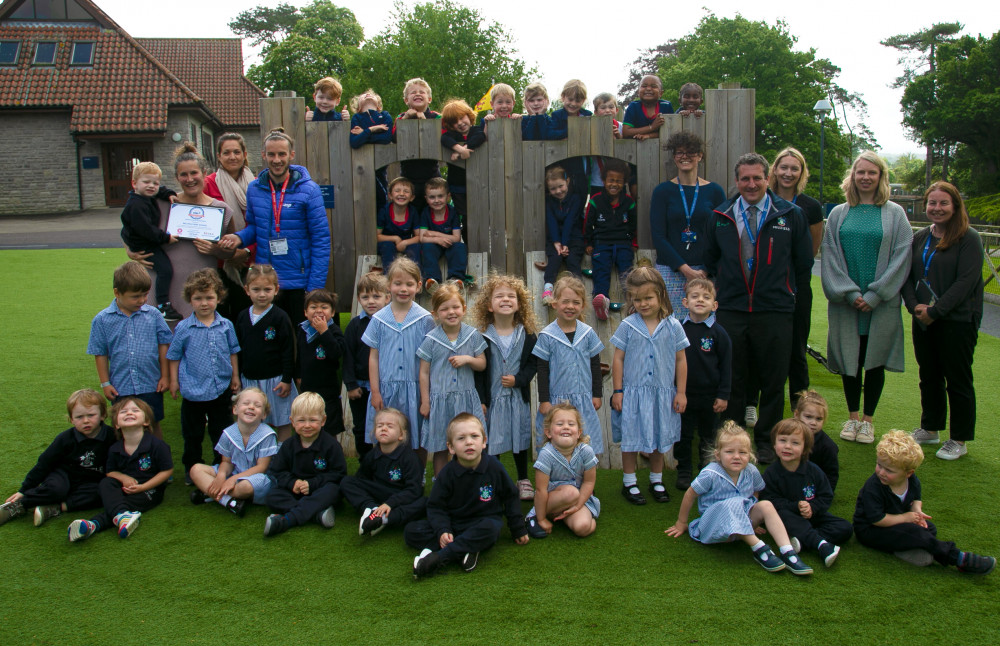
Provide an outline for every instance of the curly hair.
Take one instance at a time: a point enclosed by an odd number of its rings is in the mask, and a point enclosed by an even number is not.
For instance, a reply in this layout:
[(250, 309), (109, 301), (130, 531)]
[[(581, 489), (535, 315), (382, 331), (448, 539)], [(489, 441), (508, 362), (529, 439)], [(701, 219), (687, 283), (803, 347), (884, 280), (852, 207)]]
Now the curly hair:
[(915, 470), (924, 460), (923, 450), (911, 435), (901, 430), (889, 430), (881, 439), (876, 447), (876, 454), (878, 458), (887, 462), (893, 467), (909, 471)]
[(471, 309), (471, 317), (475, 325), (479, 330), (484, 332), (490, 324), (494, 323), (494, 314), (490, 309), (493, 292), (500, 287), (505, 287), (512, 290), (516, 295), (518, 308), (514, 315), (514, 324), (522, 324), (527, 334), (537, 334), (539, 326), (532, 303), (532, 297), (523, 280), (517, 276), (495, 273), (491, 273), (480, 289), (480, 293)]
[(217, 295), (219, 302), (225, 298), (226, 290), (215, 268), (206, 268), (192, 273), (188, 277), (185, 281), (183, 288), (183, 297), (189, 304), (194, 293), (199, 292), (213, 292)]
[(750, 453), (750, 462), (756, 464), (757, 460), (754, 450), (754, 444), (748, 432), (742, 427), (732, 420), (727, 420), (717, 432), (712, 452), (712, 457), (714, 461), (718, 462), (720, 458), (720, 453), (723, 446), (734, 440), (744, 443)]
[(583, 433), (584, 426), (582, 416), (579, 410), (573, 404), (568, 401), (559, 401), (551, 407), (548, 413), (544, 416), (543, 423), (543, 428), (546, 433), (546, 438), (549, 437), (547, 433), (557, 412), (568, 411), (573, 413), (576, 418), (578, 428), (580, 431), (580, 436), (577, 444), (584, 443), (590, 444), (590, 436)]

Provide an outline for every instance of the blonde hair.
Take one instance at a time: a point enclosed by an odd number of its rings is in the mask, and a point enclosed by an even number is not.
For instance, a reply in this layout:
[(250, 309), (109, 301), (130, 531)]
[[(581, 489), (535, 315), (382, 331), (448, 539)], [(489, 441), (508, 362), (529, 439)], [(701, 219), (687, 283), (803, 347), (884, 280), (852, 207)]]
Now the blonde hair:
[(714, 283), (709, 278), (693, 278), (686, 282), (684, 288), (686, 298), (691, 290), (699, 288), (709, 292), (715, 301), (717, 293)]
[(486, 430), (481, 421), (474, 415), (468, 412), (464, 412), (458, 414), (452, 419), (447, 427), (446, 432), (447, 443), (450, 445), (454, 440), (454, 436), (457, 431), (457, 427), (461, 424), (471, 422), (476, 424), (479, 428), (483, 435), (484, 442), (487, 438)]
[(587, 88), (583, 81), (579, 79), (571, 79), (565, 83), (559, 97), (567, 97), (574, 98), (582, 102), (587, 100)]
[(727, 444), (734, 441), (739, 441), (745, 444), (750, 454), (750, 462), (756, 464), (757, 460), (754, 450), (754, 445), (751, 437), (745, 429), (732, 420), (727, 420), (717, 432), (712, 452), (712, 457), (715, 462), (719, 462), (721, 449)]
[(565, 169), (561, 166), (550, 166), (545, 173), (546, 188), (549, 182), (554, 181), (562, 180), (566, 182), (568, 187), (572, 187), (571, 179)]
[(894, 467), (908, 471), (913, 471), (924, 461), (924, 451), (911, 435), (901, 430), (891, 430), (883, 435), (876, 447), (876, 454), (878, 458), (884, 460)]
[(422, 279), (419, 267), (416, 262), (405, 256), (398, 256), (385, 271), (385, 276), (387, 281), (391, 282), (394, 276), (398, 274), (403, 274), (414, 278), (418, 284), (418, 294), (419, 292)]
[(255, 281), (259, 279), (267, 280), (277, 288), (279, 285), (278, 275), (272, 266), (268, 264), (255, 264), (248, 269), (244, 284), (247, 288)]
[(776, 445), (776, 441), (779, 436), (793, 435), (800, 433), (803, 439), (803, 451), (801, 459), (806, 460), (811, 452), (814, 442), (813, 435), (808, 426), (803, 422), (795, 418), (788, 418), (780, 421), (773, 427), (770, 433), (770, 438), (772, 446)]
[(290, 410), (290, 417), (293, 418), (300, 416), (314, 414), (320, 414), (325, 416), (326, 407), (326, 403), (323, 397), (317, 393), (308, 391), (300, 394), (293, 400)]
[(824, 421), (828, 416), (829, 409), (827, 402), (824, 397), (814, 390), (804, 390), (796, 393), (797, 401), (794, 412), (796, 417), (805, 412), (807, 407), (811, 406), (821, 409)]
[(428, 97), (428, 104), (432, 98), (432, 90), (428, 83), (423, 78), (418, 77), (407, 80), (404, 86), (403, 97), (405, 102), (411, 87), (416, 86), (424, 87), (427, 91)]
[(590, 444), (590, 436), (583, 433), (584, 425), (581, 413), (573, 404), (568, 401), (560, 401), (552, 405), (548, 413), (543, 417), (543, 428), (547, 439), (549, 430), (556, 413), (563, 411), (572, 412), (575, 416), (580, 434), (577, 444), (585, 443)]
[(351, 112), (356, 113), (359, 111), (362, 96), (370, 94), (375, 99), (377, 110), (381, 111), (383, 109), (383, 105), (381, 96), (373, 91), (373, 89), (369, 88), (366, 91), (351, 98), (349, 105)]
[(668, 296), (665, 283), (659, 272), (647, 264), (641, 262), (647, 259), (642, 259), (630, 270), (625, 281), (625, 289), (629, 299), (634, 299), (642, 287), (651, 286), (659, 302), (659, 307), (657, 313), (658, 320), (663, 320), (674, 312)]
[(158, 177), (162, 177), (162, 171), (158, 165), (153, 162), (144, 161), (146, 162), (141, 162), (135, 165), (132, 170), (132, 181), (134, 182), (138, 180), (141, 175), (154, 175)]
[(451, 282), (440, 285), (431, 298), (431, 311), (436, 314), (438, 309), (447, 302), (453, 299), (458, 299), (464, 310), (466, 307), (466, 301), (461, 289)]
[(386, 407), (377, 412), (374, 419), (376, 423), (380, 417), (387, 416), (391, 416), (395, 417), (400, 428), (401, 432), (401, 441), (405, 441), (409, 434), (409, 423), (407, 418), (400, 410), (390, 407)]
[(578, 320), (584, 321), (585, 310), (587, 301), (586, 296), (586, 289), (581, 279), (567, 272), (563, 272), (558, 278), (553, 288), (553, 296), (557, 301), (561, 293), (566, 289), (570, 289), (580, 298), (583, 304), (577, 317)]
[(72, 420), (73, 410), (78, 405), (83, 407), (98, 406), (102, 422), (107, 416), (107, 399), (102, 395), (91, 389), (80, 389), (72, 393), (68, 399), (66, 405), (68, 415)]
[(536, 96), (542, 96), (547, 99), (549, 98), (546, 87), (540, 82), (533, 82), (526, 86), (523, 93), (523, 100), (525, 101)]
[(338, 100), (342, 95), (342, 85), (336, 78), (329, 77), (322, 78), (314, 84), (314, 93), (331, 94), (335, 96)]
[(776, 173), (778, 165), (784, 157), (791, 157), (799, 163), (801, 168), (801, 174), (794, 188), (795, 195), (803, 193), (808, 181), (810, 175), (807, 164), (804, 157), (800, 151), (793, 147), (786, 147), (777, 154), (771, 166), (768, 181), (768, 186), (772, 191), (776, 190), (778, 179)]
[(269, 401), (265, 393), (260, 388), (253, 386), (255, 387), (248, 387), (241, 390), (239, 392), (233, 399), (233, 408), (237, 405), (244, 394), (257, 394), (263, 399), (263, 413), (260, 419), (262, 419), (268, 415), (270, 411), (270, 406)]
[(517, 300), (517, 310), (514, 314), (514, 323), (522, 325), (526, 334), (536, 334), (539, 328), (537, 318), (532, 303), (532, 297), (523, 280), (517, 276), (495, 273), (491, 273), (480, 289), (480, 294), (471, 308), (471, 316), (477, 328), (484, 332), (490, 324), (495, 323), (495, 315), (489, 309), (494, 290), (503, 287), (510, 289), (515, 293)]
[(860, 203), (861, 197), (854, 178), (855, 170), (860, 161), (866, 161), (878, 167), (880, 175), (874, 197), (874, 204), (881, 207), (888, 201), (891, 194), (889, 183), (889, 170), (887, 162), (873, 151), (868, 150), (861, 153), (857, 156), (846, 173), (841, 185), (842, 190), (849, 206), (856, 206)]
[(516, 101), (516, 94), (514, 90), (510, 85), (503, 83), (499, 83), (494, 85), (490, 91), (490, 102), (493, 103), (498, 96), (509, 96), (512, 100)]

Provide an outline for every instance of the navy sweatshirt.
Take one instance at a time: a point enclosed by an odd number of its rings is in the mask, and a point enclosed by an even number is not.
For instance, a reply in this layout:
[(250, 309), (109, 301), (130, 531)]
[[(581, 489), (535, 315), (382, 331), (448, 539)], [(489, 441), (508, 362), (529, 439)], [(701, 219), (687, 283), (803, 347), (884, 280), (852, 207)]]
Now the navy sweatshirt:
[(270, 463), (267, 474), (278, 488), (291, 491), (296, 480), (305, 480), (309, 484), (310, 492), (314, 492), (319, 488), (329, 483), (338, 484), (347, 473), (346, 461), (339, 442), (330, 434), (322, 430), (309, 447), (303, 447), (301, 439), (297, 434), (282, 443), (279, 450)]
[(328, 394), (339, 398), (341, 387), (341, 360), (347, 353), (347, 346), (345, 338), (335, 316), (325, 333), (315, 335), (311, 341), (307, 340), (306, 332), (300, 325), (296, 329), (296, 342), (297, 352), (296, 375), (301, 381), (300, 392), (318, 392), (326, 398)]
[(349, 323), (345, 331), (346, 354), (342, 363), (342, 374), (344, 385), (348, 391), (360, 388), (359, 381), (369, 382), (368, 363), (371, 348), (361, 340), (372, 318), (365, 314), (354, 317)]
[(455, 534), (454, 526), (464, 527), (480, 518), (505, 516), (513, 539), (517, 539), (527, 534), (517, 488), (498, 459), (494, 456), (483, 453), (479, 464), (473, 469), (466, 468), (456, 459), (447, 463), (436, 478), (427, 503), (427, 517), (437, 537), (446, 533)]
[(160, 211), (156, 201), (168, 199), (177, 193), (161, 185), (156, 197), (146, 197), (131, 191), (121, 214), (121, 219), (123, 226), (121, 233), (122, 241), (133, 251), (147, 251), (153, 248), (169, 243), (171, 235), (159, 227)]
[(824, 514), (829, 510), (833, 497), (833, 492), (825, 475), (820, 467), (808, 460), (803, 460), (795, 471), (789, 471), (778, 461), (771, 464), (763, 474), (765, 488), (761, 495), (761, 499), (771, 501), (775, 508), (801, 515), (798, 506), (799, 501), (809, 502), (814, 517)]
[(241, 349), (238, 355), (241, 375), (253, 380), (270, 379), (280, 374), (282, 383), (291, 383), (295, 369), (294, 333), (290, 318), (283, 310), (273, 304), (270, 309), (254, 325), (250, 325), (250, 308), (241, 311), (236, 320), (235, 331)]
[[(732, 373), (732, 342), (727, 332), (712, 315), (706, 321), (697, 323), (689, 319), (684, 320), (683, 326), (690, 345), (685, 349), (687, 365), (687, 398), (706, 398), (728, 400), (730, 396)], [(707, 325), (709, 321), (713, 322), (712, 326)]]
[[(486, 138), (482, 126), (473, 126), (465, 136), (456, 130), (447, 130), (441, 136), (441, 145), (451, 151), (456, 144), (464, 145), (471, 150), (477, 148), (486, 142)], [(448, 182), (451, 192), (465, 192), (466, 184), (466, 169), (456, 165), (448, 164)]]
[(67, 473), (71, 485), (87, 482), (95, 483), (104, 478), (109, 449), (116, 441), (113, 430), (102, 421), (97, 435), (93, 438), (89, 438), (74, 428), (67, 429), (56, 436), (50, 445), (41, 453), (36, 464), (27, 474), (19, 490), (20, 494), (36, 487), (54, 470), (59, 469)]
[(623, 193), (618, 194), (618, 204), (612, 204), (609, 196), (604, 192), (596, 194), (590, 198), (585, 215), (585, 235), (586, 245), (594, 247), (600, 245), (630, 245), (635, 246), (637, 231), (637, 225), (635, 203), (633, 199)]
[(397, 491), (383, 502), (392, 508), (411, 503), (423, 496), (423, 484), (424, 470), (408, 441), (401, 442), (390, 454), (383, 453), (378, 443), (362, 458), (358, 469), (353, 477), (378, 483), (383, 486)]

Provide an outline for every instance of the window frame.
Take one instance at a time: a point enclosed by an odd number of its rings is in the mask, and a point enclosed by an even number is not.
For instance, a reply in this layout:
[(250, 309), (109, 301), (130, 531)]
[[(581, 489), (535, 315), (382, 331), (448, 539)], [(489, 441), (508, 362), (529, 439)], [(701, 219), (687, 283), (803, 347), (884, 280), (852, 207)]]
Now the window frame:
[[(42, 41), (37, 41), (35, 44), (35, 51), (32, 58), (32, 65), (37, 66), (51, 66), (55, 65), (58, 52), (59, 43), (57, 41), (46, 40)], [(45, 61), (39, 61), (38, 57), (39, 49), (44, 45), (52, 45), (52, 56), (51, 60)]]
[[(96, 41), (75, 41), (71, 52), (70, 61), (70, 66), (80, 67), (93, 66), (96, 52)], [(76, 61), (77, 48), (81, 45), (90, 45), (90, 55), (88, 60), (84, 62), (80, 62)]]
[(11, 61), (6, 61), (0, 60), (0, 66), (6, 67), (10, 66), (11, 67), (16, 66), (19, 62), (22, 45), (22, 41), (18, 40), (0, 40), (0, 45), (9, 44), (15, 44), (14, 56)]

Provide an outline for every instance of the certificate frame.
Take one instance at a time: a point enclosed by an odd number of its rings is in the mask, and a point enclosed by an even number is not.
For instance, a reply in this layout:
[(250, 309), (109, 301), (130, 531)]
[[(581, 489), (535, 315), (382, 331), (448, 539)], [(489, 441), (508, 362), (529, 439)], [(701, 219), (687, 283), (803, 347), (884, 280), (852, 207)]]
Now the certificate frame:
[(222, 207), (175, 203), (171, 205), (167, 223), (167, 232), (179, 239), (193, 240), (200, 239), (217, 242), (221, 239), (225, 213)]

